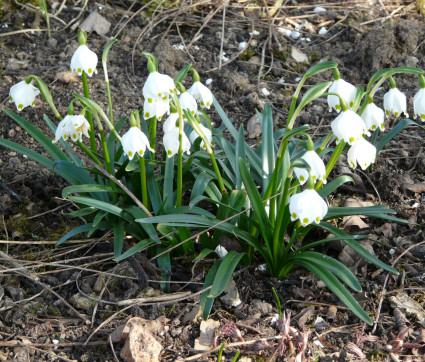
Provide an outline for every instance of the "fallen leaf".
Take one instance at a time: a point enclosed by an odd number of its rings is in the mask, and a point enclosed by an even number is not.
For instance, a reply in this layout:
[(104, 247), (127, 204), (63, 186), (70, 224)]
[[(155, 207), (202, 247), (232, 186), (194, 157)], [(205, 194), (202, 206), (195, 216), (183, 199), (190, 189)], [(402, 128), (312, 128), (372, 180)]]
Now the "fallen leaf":
[(204, 351), (208, 350), (212, 346), (216, 331), (220, 324), (218, 321), (214, 321), (213, 319), (209, 319), (206, 321), (202, 321), (200, 325), (200, 336), (199, 338), (195, 340), (195, 344), (194, 349), (198, 351)]
[(80, 28), (85, 31), (89, 33), (93, 31), (100, 35), (105, 35), (109, 32), (111, 25), (112, 24), (108, 21), (102, 16), (95, 11), (94, 11), (81, 23)]

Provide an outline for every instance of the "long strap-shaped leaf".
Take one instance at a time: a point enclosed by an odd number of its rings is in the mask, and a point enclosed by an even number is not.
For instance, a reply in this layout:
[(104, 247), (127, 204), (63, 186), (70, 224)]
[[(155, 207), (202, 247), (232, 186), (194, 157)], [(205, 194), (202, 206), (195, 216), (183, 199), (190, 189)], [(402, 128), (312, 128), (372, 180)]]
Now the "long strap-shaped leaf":
[(298, 259), (296, 263), (302, 266), (309, 270), (319, 277), (346, 306), (356, 315), (362, 320), (368, 324), (372, 326), (372, 322), (370, 318), (353, 296), (350, 293), (341, 283), (331, 272), (327, 270), (322, 268), (316, 264), (310, 261)]
[(55, 160), (70, 160), (66, 155), (59, 147), (52, 143), (52, 140), (49, 138), (42, 132), (34, 126), (32, 124), (13, 112), (7, 109), (2, 110), (10, 117), (14, 120), (32, 136)]

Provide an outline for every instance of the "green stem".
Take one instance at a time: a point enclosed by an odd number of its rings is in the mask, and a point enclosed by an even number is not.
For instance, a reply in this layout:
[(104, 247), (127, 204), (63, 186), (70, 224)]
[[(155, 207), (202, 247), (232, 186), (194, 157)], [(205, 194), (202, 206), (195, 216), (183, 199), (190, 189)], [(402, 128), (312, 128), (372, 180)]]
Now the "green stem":
[(149, 129), (150, 145), (152, 149), (156, 149), (157, 127), (157, 119), (158, 118), (154, 117), (150, 119), (149, 125)]
[(142, 201), (144, 205), (148, 210), (149, 208), (149, 201), (147, 189), (146, 171), (145, 158), (140, 156), (139, 160), (140, 172), (141, 187), (142, 197)]
[(298, 221), (297, 225), (295, 225), (290, 241), (284, 250), (282, 256), (285, 257), (288, 253), (290, 249), (294, 243), (296, 238), (297, 232), (298, 227), (296, 226), (300, 225), (300, 222)]
[[(334, 167), (342, 152), (345, 147), (346, 143), (347, 142), (341, 141), (337, 146), (334, 151), (331, 157), (326, 166), (326, 175), (325, 179), (327, 178)], [(318, 181), (315, 186), (315, 190), (319, 190), (323, 184), (322, 181)]]
[(333, 134), (332, 130), (326, 137), (323, 141), (320, 146), (317, 150), (317, 154), (320, 156), (322, 152), (323, 152), (330, 140)]
[(178, 207), (182, 205), (182, 201), (183, 167), (183, 127), (184, 123), (181, 105), (176, 96), (173, 97), (178, 112), (179, 118), (178, 123), (179, 121), (179, 145), (178, 154), (177, 175), (176, 206)]
[(101, 139), (102, 146), (105, 160), (106, 166), (107, 171), (112, 175), (113, 173), (108, 150), (106, 141), (103, 128), (102, 127), (99, 131)]
[[(91, 113), (92, 112), (87, 112), (87, 119), (90, 125), (90, 143), (91, 149), (93, 152), (97, 152), (96, 143), (94, 129), (93, 121), (93, 117)], [(82, 81), (84, 93), (84, 96), (89, 99), (90, 99), (89, 90), (87, 80), (87, 76), (84, 70), (82, 73)]]
[(109, 111), (109, 118), (112, 125), (114, 125), (114, 117), (113, 110), (112, 99), (110, 87), (109, 81), (105, 83), (106, 85), (107, 95), (108, 99)]

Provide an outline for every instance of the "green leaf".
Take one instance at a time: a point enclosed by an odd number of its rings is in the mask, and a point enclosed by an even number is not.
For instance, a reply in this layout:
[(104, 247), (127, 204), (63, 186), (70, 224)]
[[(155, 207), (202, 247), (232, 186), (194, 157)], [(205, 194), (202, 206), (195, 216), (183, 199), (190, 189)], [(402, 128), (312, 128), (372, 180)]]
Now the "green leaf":
[(305, 73), (304, 78), (308, 78), (314, 75), (327, 70), (337, 68), (338, 64), (338, 63), (330, 61), (325, 61), (327, 62), (322, 62), (313, 66)]
[(0, 139), (0, 145), (1, 145), (11, 150), (19, 153), (28, 157), (32, 159), (41, 165), (47, 168), (52, 171), (53, 171), (54, 165), (54, 161), (53, 161), (42, 155), (32, 150), (18, 144), (14, 142), (1, 138)]
[(275, 144), (273, 134), (273, 121), (271, 105), (267, 102), (264, 106), (263, 116), (261, 117), (262, 123), (262, 169), (263, 189), (266, 189), (270, 181), (273, 170), (274, 170), (276, 158), (275, 149)]
[[(170, 283), (168, 283), (171, 279), (171, 263), (170, 252), (163, 254), (156, 259), (159, 268), (165, 271), (168, 271), (168, 273), (164, 272), (161, 273), (161, 280), (166, 283), (160, 283), (161, 290), (165, 292), (170, 292)], [(165, 249), (157, 247), (157, 254), (161, 253)]]
[(325, 198), (333, 192), (343, 184), (350, 182), (354, 182), (354, 181), (351, 176), (346, 175), (342, 175), (333, 180), (324, 186), (318, 191), (319, 195), (323, 198)]
[(5, 113), (14, 120), (32, 136), (55, 160), (69, 160), (67, 156), (63, 153), (57, 145), (53, 144), (51, 139), (49, 138), (42, 132), (30, 123), (18, 115), (7, 109), (3, 109), (4, 114)]
[(121, 255), (124, 241), (124, 224), (122, 219), (119, 219), (114, 222), (113, 228), (114, 234), (114, 257), (117, 258)]
[(61, 238), (59, 240), (56, 244), (56, 246), (58, 246), (62, 244), (62, 243), (76, 235), (89, 231), (92, 227), (92, 224), (90, 223), (88, 224), (82, 225), (75, 228), (67, 233)]
[(328, 212), (325, 217), (326, 220), (346, 216), (357, 215), (361, 215), (373, 217), (377, 217), (377, 215), (386, 214), (396, 214), (396, 211), (393, 210), (384, 205), (372, 205), (374, 206), (360, 207), (329, 207)]
[(421, 69), (412, 67), (400, 67), (396, 68), (386, 68), (378, 71), (371, 77), (369, 82), (367, 88), (366, 92), (369, 92), (376, 81), (382, 77), (388, 77), (393, 75), (397, 73), (403, 73), (412, 74), (423, 75), (424, 73), (425, 72)]
[(339, 239), (349, 246), (361, 256), (365, 259), (378, 267), (383, 269), (396, 275), (400, 274), (396, 269), (384, 263), (366, 249), (359, 244), (354, 238), (350, 239), (345, 237), (350, 236), (340, 229), (328, 223), (322, 221), (318, 226), (336, 236), (343, 236), (343, 238)]
[(110, 192), (114, 191), (111, 186), (107, 185), (93, 184), (84, 184), (82, 185), (76, 185), (65, 187), (62, 191), (62, 198), (66, 198), (71, 194), (81, 193)]
[(174, 195), (173, 191), (174, 179), (174, 156), (172, 157), (166, 157), (165, 164), (164, 176), (163, 197), (164, 203), (165, 201), (164, 209), (167, 210), (172, 208), (174, 204)]
[(105, 47), (102, 54), (102, 63), (104, 63), (106, 64), (109, 51), (112, 46), (118, 39), (114, 38), (111, 38), (108, 43)]
[(226, 288), (232, 276), (235, 269), (239, 262), (246, 253), (238, 253), (234, 251), (230, 251), (222, 260), (216, 274), (213, 282), (212, 287), (208, 295), (209, 298), (214, 298), (220, 295)]
[(325, 91), (332, 83), (333, 82), (325, 82), (316, 85), (310, 88), (305, 92), (301, 101), (297, 108), (297, 110), (301, 110), (306, 104), (321, 96)]
[(123, 209), (120, 208), (107, 202), (86, 197), (70, 196), (69, 195), (69, 199), (74, 202), (77, 203), (97, 208), (98, 209), (103, 210), (111, 214), (121, 217), (123, 217)]
[(342, 302), (357, 316), (362, 320), (368, 324), (372, 326), (372, 322), (370, 318), (353, 296), (349, 292), (341, 283), (331, 272), (320, 266), (310, 261), (299, 259), (295, 262), (300, 265), (304, 267), (312, 272), (321, 279)]
[(289, 259), (295, 263), (296, 263), (300, 260), (304, 260), (315, 264), (319, 267), (327, 270), (336, 275), (340, 280), (348, 285), (352, 289), (358, 292), (360, 292), (362, 289), (355, 276), (345, 265), (338, 261), (326, 255), (319, 253), (311, 251), (306, 251), (308, 252), (297, 253)]
[(377, 153), (382, 150), (385, 146), (387, 144), (399, 133), (406, 127), (409, 126), (416, 126), (425, 131), (425, 127), (424, 127), (417, 123), (409, 119), (404, 119), (399, 122), (395, 126), (391, 128), (387, 134), (383, 137), (380, 140), (375, 146), (377, 150)]
[(176, 76), (174, 80), (176, 83), (179, 82), (181, 83), (185, 77), (187, 73), (188, 73), (192, 66), (192, 64), (188, 64), (180, 70), (178, 74)]
[(212, 253), (215, 253), (215, 251), (210, 249), (203, 249), (199, 254), (192, 262), (195, 263), (203, 259), (207, 256)]
[(119, 262), (145, 249), (155, 243), (153, 240), (149, 239), (145, 239), (140, 241), (118, 257), (114, 257), (114, 261)]
[(262, 236), (265, 241), (267, 246), (270, 248), (272, 240), (272, 234), (273, 228), (268, 218), (264, 204), (260, 194), (257, 189), (247, 169), (244, 161), (240, 157), (239, 162), (239, 167), (241, 172), (241, 176), (244, 184), (246, 188), (247, 193), (259, 222), (260, 227), (262, 232)]
[(214, 178), (213, 176), (208, 174), (204, 172), (201, 172), (196, 178), (194, 185), (193, 185), (191, 194), (190, 199), (191, 201), (196, 198), (203, 195), (206, 187)]
[[(207, 290), (201, 294), (200, 300), (200, 304), (203, 316), (204, 319), (207, 320), (211, 311), (215, 298), (210, 298), (209, 295), (209, 291)], [(218, 269), (222, 261), (223, 260), (217, 260), (211, 267), (205, 279), (204, 286), (203, 284), (203, 289), (207, 288), (207, 287), (211, 286), (214, 280)]]

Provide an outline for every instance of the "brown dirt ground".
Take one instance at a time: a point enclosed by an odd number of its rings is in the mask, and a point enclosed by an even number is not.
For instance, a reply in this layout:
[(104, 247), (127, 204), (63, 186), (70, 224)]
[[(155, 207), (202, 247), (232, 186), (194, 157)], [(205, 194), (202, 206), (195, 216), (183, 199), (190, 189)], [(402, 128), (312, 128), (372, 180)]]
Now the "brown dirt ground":
[[(61, 114), (65, 114), (72, 92), (82, 93), (81, 83), (67, 76), (71, 56), (77, 47), (75, 25), (95, 10), (112, 25), (107, 35), (120, 39), (110, 50), (108, 67), (117, 120), (142, 106), (141, 89), (147, 73), (143, 49), (153, 52), (160, 61), (160, 70), (173, 76), (187, 63), (192, 63), (204, 80), (212, 78), (211, 89), (236, 126), (244, 124), (268, 101), (272, 103), (276, 129), (283, 126), (294, 85), (307, 68), (321, 60), (338, 61), (343, 78), (357, 85), (364, 85), (374, 72), (384, 67), (411, 66), (425, 68), (425, 22), (415, 1), (287, 1), (273, 14), (273, 1), (254, 2), (228, 1), (224, 18), (222, 1), (187, 1), (165, 2), (166, 6), (119, 0), (97, 2), (69, 1), (57, 16), (51, 19), (52, 37), (48, 39), (43, 20), (33, 14), (30, 3), (25, 6), (10, 4), (0, 5), (0, 101), (3, 107), (15, 110), (7, 101), (10, 87), (30, 74), (39, 75), (48, 84)], [(161, 360), (195, 357), (199, 360), (217, 360), (217, 350), (197, 357), (193, 342), (200, 336), (200, 320), (196, 316), (197, 299), (185, 299), (177, 303), (158, 303), (134, 305), (119, 312), (118, 301), (143, 295), (151, 296), (149, 289), (141, 292), (126, 263), (118, 265), (112, 261), (110, 234), (88, 240), (78, 240), (55, 249), (55, 240), (79, 223), (65, 218), (74, 205), (60, 197), (65, 182), (29, 159), (0, 146), (0, 182), (8, 189), (0, 188), (0, 252), (0, 360), (73, 360), (86, 361), (121, 360), (122, 344), (109, 341), (110, 333), (134, 316), (154, 321), (165, 315), (165, 325), (155, 336), (162, 346)], [(357, 358), (346, 350), (348, 342), (356, 342), (355, 331), (362, 329), (359, 320), (343, 307), (335, 296), (304, 270), (295, 270), (286, 280), (277, 281), (259, 272), (256, 265), (238, 270), (234, 277), (242, 304), (236, 309), (217, 299), (211, 318), (222, 323), (234, 321), (246, 341), (258, 341), (253, 348), (241, 343), (225, 349), (224, 356), (230, 360), (238, 349), (246, 360), (292, 360), (287, 349), (282, 357), (274, 353), (279, 344), (279, 331), (269, 321), (278, 311), (271, 287), (276, 289), (284, 308), (293, 315), (292, 327), (310, 332), (306, 356), (319, 361), (349, 361)], [(424, 308), (425, 266), (424, 231), (413, 226), (365, 220), (371, 237), (368, 246), (380, 259), (389, 264), (396, 262), (400, 277), (390, 276), (342, 251), (337, 245), (324, 251), (345, 261), (360, 280), (364, 291), (355, 297), (378, 322), (372, 327), (366, 327), (363, 333), (376, 335), (379, 341), (363, 343), (359, 346), (368, 360), (423, 359), (424, 349), (406, 348), (391, 354), (384, 349), (394, 335), (410, 327), (404, 342), (425, 343), (425, 317), (401, 306), (395, 307), (390, 298), (400, 293), (417, 302), (416, 308)], [(410, 127), (393, 140), (379, 156), (373, 174), (350, 170), (341, 163), (334, 174), (349, 172), (357, 185), (342, 187), (331, 202), (341, 205), (348, 198), (385, 204), (397, 210), (398, 216), (423, 225), (425, 216), (423, 131)], [(300, 124), (310, 124), (316, 137), (326, 134), (333, 116), (322, 99), (309, 106), (300, 117)], [(199, 290), (207, 264), (200, 267), (198, 279), (191, 273), (192, 259), (178, 260), (175, 275), (178, 280), (191, 280), (190, 290), (185, 283), (173, 284), (172, 291)], [(0, 111), (0, 136), (37, 150), (37, 143)], [(21, 115), (51, 136), (43, 120), (43, 113), (54, 117), (39, 96), (35, 107), (24, 110)], [(101, 64), (98, 74), (90, 80), (91, 96), (107, 109)], [(408, 95), (411, 114), (412, 98), (418, 88), (416, 78), (396, 77), (398, 87)], [(108, 38), (93, 31), (89, 36), (88, 46), (100, 55)], [(298, 40), (283, 34), (282, 29), (292, 29), (303, 23)], [(307, 58), (301, 64), (291, 56), (293, 46)], [(148, 272), (154, 292), (158, 292), (154, 267)], [(101, 298), (104, 302), (90, 303), (81, 293)], [(230, 61), (219, 64), (221, 45)], [(323, 74), (313, 82), (331, 79), (331, 74)], [(379, 104), (388, 85), (375, 96)], [(248, 48), (240, 52), (238, 44), (247, 41)], [(211, 116), (218, 126), (220, 118), (211, 110)], [(314, 12), (316, 6), (324, 7), (324, 12)], [(268, 337), (267, 343), (261, 345), (259, 339)], [(321, 27), (326, 27), (327, 33), (319, 35)], [(218, 341), (237, 342), (237, 338)], [(174, 47), (185, 44), (182, 51)]]

